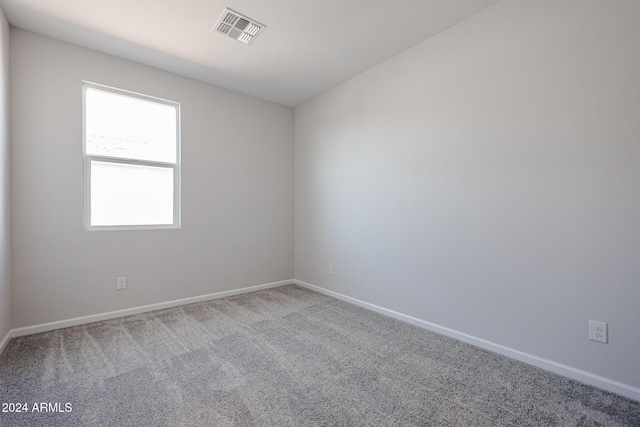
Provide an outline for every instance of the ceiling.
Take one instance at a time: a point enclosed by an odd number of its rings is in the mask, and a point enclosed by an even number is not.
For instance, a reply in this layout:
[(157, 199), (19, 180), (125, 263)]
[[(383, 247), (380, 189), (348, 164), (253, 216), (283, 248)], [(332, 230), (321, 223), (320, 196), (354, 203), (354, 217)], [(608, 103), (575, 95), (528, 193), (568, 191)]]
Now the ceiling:
[[(48, 36), (284, 105), (296, 106), (438, 33), (493, 4), (499, 0), (158, 0), (0, 0), (0, 4), (12, 25)], [(251, 45), (245, 45), (215, 32), (212, 28), (226, 6), (267, 26)]]

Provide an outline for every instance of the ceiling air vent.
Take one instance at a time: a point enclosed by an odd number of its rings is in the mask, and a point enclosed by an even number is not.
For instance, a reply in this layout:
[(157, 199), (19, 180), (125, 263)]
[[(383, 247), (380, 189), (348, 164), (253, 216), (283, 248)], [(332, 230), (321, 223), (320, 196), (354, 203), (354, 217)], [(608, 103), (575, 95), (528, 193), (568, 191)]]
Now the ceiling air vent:
[(251, 44), (258, 35), (263, 31), (266, 26), (257, 22), (254, 20), (236, 12), (226, 7), (222, 14), (216, 23), (213, 29), (217, 32), (232, 38), (244, 44)]

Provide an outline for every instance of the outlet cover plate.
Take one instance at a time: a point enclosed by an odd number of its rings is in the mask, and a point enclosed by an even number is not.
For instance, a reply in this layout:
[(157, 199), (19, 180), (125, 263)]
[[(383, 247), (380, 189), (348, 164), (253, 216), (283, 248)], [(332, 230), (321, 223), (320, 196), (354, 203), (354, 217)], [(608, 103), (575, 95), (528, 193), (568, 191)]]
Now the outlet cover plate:
[(589, 339), (595, 341), (604, 343), (608, 343), (608, 324), (600, 321), (589, 320)]

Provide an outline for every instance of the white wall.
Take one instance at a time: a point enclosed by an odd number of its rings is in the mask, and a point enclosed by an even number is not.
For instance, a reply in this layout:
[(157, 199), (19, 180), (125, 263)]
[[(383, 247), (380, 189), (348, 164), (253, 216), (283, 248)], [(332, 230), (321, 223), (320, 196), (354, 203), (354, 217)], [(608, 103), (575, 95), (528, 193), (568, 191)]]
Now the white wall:
[(9, 181), (10, 177), (9, 122), (9, 36), (10, 32), (8, 23), (0, 7), (0, 341), (6, 336), (11, 326), (10, 262), (10, 192)]
[[(500, 3), (295, 109), (295, 277), (300, 280), (526, 353), (640, 388), (640, 222), (640, 2), (627, 0), (598, 1), (570, 0), (513, 0)], [(587, 340), (588, 318), (610, 323), (610, 343), (606, 345)], [(328, 275), (327, 264), (335, 265), (335, 275)]]
[[(13, 327), (20, 327), (289, 279), (293, 276), (293, 109), (239, 94), (21, 30), (11, 28), (12, 186), (12, 291)], [(83, 187), (81, 85), (82, 79), (181, 102), (182, 117), (182, 230), (88, 232), (83, 229)], [(128, 290), (115, 291), (116, 276), (128, 276)]]

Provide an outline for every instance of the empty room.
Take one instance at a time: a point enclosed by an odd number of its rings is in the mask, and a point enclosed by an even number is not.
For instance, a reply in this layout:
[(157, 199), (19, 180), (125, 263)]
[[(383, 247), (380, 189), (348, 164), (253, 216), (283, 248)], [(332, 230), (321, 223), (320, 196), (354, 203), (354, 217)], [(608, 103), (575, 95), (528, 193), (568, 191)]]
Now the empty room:
[(0, 0), (0, 426), (640, 426), (640, 2), (636, 0), (226, 0)]

